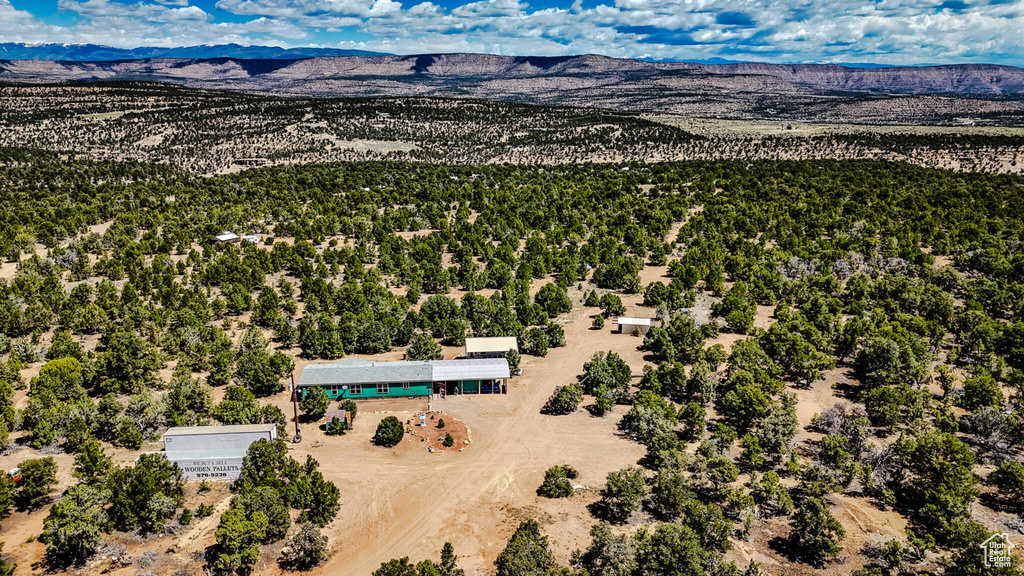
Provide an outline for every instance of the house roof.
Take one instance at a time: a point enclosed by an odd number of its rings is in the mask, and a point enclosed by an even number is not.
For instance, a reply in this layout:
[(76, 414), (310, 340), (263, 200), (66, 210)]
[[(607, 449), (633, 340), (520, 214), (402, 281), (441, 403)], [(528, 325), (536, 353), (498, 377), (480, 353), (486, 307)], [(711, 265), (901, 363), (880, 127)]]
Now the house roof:
[(621, 316), (617, 318), (617, 323), (620, 325), (647, 326), (650, 326), (653, 320), (649, 318), (621, 317)]
[(264, 432), (274, 432), (277, 428), (276, 424), (253, 424), (249, 425), (200, 426), (180, 427), (173, 427), (168, 429), (163, 435), (165, 437), (200, 435)]
[(297, 387), (354, 384), (367, 384), (409, 382), (427, 382), (432, 380), (432, 369), (429, 361), (411, 361), (379, 362), (357, 359), (348, 359), (328, 364), (310, 364), (303, 369)]
[(466, 338), (465, 347), (467, 354), (476, 353), (501, 352), (506, 352), (511, 349), (519, 352), (517, 338), (513, 336), (503, 337), (474, 337)]
[(507, 360), (503, 358), (495, 358), (491, 359), (460, 359), (431, 361), (434, 381), (484, 380), (510, 378), (510, 370)]
[(220, 241), (229, 241), (238, 239), (240, 237), (236, 234), (231, 232), (226, 231), (214, 237), (215, 240)]

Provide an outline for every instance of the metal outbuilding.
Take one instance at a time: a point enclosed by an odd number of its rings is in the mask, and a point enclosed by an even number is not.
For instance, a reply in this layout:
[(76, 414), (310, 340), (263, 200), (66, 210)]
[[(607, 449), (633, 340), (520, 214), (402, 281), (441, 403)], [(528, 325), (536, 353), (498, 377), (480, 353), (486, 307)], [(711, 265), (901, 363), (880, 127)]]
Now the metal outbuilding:
[(244, 458), (251, 444), (259, 440), (275, 441), (277, 437), (277, 424), (256, 424), (249, 425), (175, 427), (167, 430), (163, 435), (164, 445), (164, 453), (169, 461), (178, 465), (187, 480), (228, 480), (237, 479), (240, 475)]
[(227, 231), (225, 231), (220, 234), (213, 237), (213, 240), (217, 242), (235, 243), (239, 242), (240, 238), (237, 234)]
[(652, 324), (652, 320), (649, 318), (621, 317), (617, 317), (618, 333), (633, 333), (634, 330), (639, 330), (640, 334), (645, 334), (650, 328)]
[(466, 338), (465, 345), (465, 355), (467, 359), (480, 358), (503, 358), (510, 349), (519, 352), (518, 341), (517, 337), (511, 336), (508, 337), (502, 336), (500, 337), (472, 337)]
[(174, 427), (170, 428), (163, 434), (164, 448), (168, 454), (177, 452), (211, 450), (240, 450), (244, 453), (252, 443), (260, 439), (274, 441), (277, 437), (277, 424), (254, 424), (248, 425)]

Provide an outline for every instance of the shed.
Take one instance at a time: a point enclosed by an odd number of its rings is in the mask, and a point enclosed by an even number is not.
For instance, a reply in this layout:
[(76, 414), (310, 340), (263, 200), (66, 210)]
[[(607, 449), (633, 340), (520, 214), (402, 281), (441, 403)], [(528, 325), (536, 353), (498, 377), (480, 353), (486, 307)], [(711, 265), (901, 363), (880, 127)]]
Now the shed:
[(509, 350), (519, 351), (517, 338), (513, 336), (503, 337), (474, 337), (466, 338), (465, 347), (465, 356), (470, 359), (475, 358), (504, 358)]
[(225, 231), (220, 234), (213, 237), (213, 240), (217, 242), (235, 243), (239, 242), (240, 238), (236, 233)]
[(334, 418), (338, 418), (348, 429), (351, 429), (352, 423), (350, 412), (346, 410), (336, 409), (328, 409), (325, 414), (325, 424), (329, 424)]
[(649, 318), (621, 317), (617, 317), (618, 333), (625, 333), (632, 334), (635, 329), (639, 330), (640, 334), (645, 334), (650, 328), (653, 321)]
[(170, 462), (177, 464), (188, 480), (219, 479), (236, 479), (240, 475), (243, 459), (251, 444), (259, 440), (275, 441), (277, 437), (277, 424), (256, 424), (250, 425), (176, 427), (167, 430), (163, 436), (165, 454)]
[(246, 451), (250, 444), (260, 439), (274, 441), (277, 437), (277, 424), (254, 424), (248, 425), (174, 427), (168, 429), (163, 435), (164, 447), (166, 453), (192, 451), (239, 450)]

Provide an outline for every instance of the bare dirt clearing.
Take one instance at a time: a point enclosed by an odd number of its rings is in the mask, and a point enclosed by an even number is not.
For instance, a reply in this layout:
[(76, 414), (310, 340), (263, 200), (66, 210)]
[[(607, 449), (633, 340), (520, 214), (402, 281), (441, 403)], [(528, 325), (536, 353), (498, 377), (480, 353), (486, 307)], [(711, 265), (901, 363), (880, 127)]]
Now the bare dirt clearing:
[[(589, 528), (595, 523), (585, 505), (597, 496), (585, 490), (569, 501), (548, 500), (535, 495), (545, 470), (552, 465), (569, 462), (581, 472), (577, 482), (588, 487), (602, 487), (606, 474), (642, 457), (645, 448), (621, 437), (616, 427), (622, 408), (605, 418), (594, 418), (584, 410), (565, 416), (542, 416), (539, 411), (556, 386), (572, 382), (595, 350), (616, 350), (639, 375), (644, 364), (636, 337), (589, 330), (591, 309), (576, 307), (565, 324), (567, 347), (551, 349), (546, 358), (523, 357), (524, 376), (511, 381), (509, 395), (464, 395), (432, 400), (431, 409), (453, 415), (471, 429), (472, 443), (464, 452), (429, 452), (411, 434), (394, 449), (381, 448), (369, 442), (379, 421), (388, 414), (359, 412), (353, 432), (341, 437), (324, 437), (321, 432), (304, 432), (303, 443), (293, 446), (292, 456), (302, 461), (308, 453), (316, 457), (326, 478), (337, 483), (342, 493), (342, 509), (329, 530), (334, 557), (316, 573), (366, 575), (392, 557), (434, 558), (446, 540), (454, 542), (468, 574), (486, 573), (522, 517), (534, 517), (543, 523), (560, 562), (567, 562), (572, 551), (587, 544)], [(277, 399), (282, 408), (287, 408), (284, 394)]]

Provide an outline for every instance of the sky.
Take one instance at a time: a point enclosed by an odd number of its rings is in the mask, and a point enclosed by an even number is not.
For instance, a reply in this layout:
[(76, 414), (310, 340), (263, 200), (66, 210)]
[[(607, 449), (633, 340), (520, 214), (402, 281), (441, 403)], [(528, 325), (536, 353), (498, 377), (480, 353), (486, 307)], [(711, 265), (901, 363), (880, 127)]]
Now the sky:
[(313, 46), (368, 50), (399, 54), (465, 52), (516, 55), (600, 54), (614, 57), (695, 60), (717, 58), (775, 63), (815, 62), (902, 64), (937, 64), (977, 62), (1024, 66), (1024, 0), (624, 0), (576, 0), (571, 2), (507, 0), (0, 0), (0, 42), (90, 43), (126, 48), (145, 46), (165, 47), (231, 43), (288, 47)]

